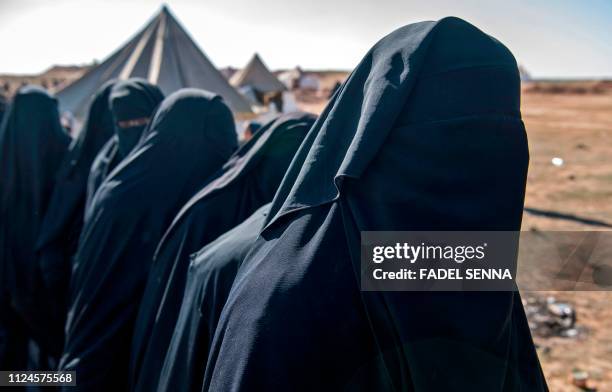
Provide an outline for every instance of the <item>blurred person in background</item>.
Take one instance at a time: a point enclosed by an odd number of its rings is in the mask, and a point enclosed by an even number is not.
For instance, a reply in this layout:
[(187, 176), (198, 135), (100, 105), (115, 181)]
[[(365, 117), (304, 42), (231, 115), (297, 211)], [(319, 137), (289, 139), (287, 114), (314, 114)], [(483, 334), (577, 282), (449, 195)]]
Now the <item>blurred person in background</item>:
[(248, 121), (245, 125), (242, 132), (241, 137), (241, 142), (244, 143), (248, 142), (261, 127), (261, 123), (256, 121)]
[(2, 122), (2, 120), (6, 111), (7, 107), (7, 101), (5, 97), (1, 94), (0, 95), (0, 125)]
[(44, 282), (50, 299), (54, 299), (50, 313), (56, 316), (46, 325), (53, 337), (55, 345), (53, 353), (57, 360), (63, 348), (63, 334), (68, 290), (70, 285), (71, 259), (76, 250), (83, 222), (87, 182), (92, 161), (101, 148), (115, 132), (113, 118), (109, 105), (109, 94), (115, 82), (111, 81), (102, 86), (92, 99), (85, 123), (78, 135), (72, 142), (66, 155), (59, 168), (51, 198), (40, 231), (36, 247), (37, 255)]
[(28, 340), (35, 341), (40, 350), (40, 359), (34, 359), (34, 365), (43, 371), (50, 366), (46, 356), (57, 351), (56, 342), (48, 327), (54, 316), (49, 305), (52, 300), (45, 289), (44, 277), (36, 257), (35, 246), (55, 183), (58, 169), (66, 153), (70, 139), (61, 126), (56, 99), (39, 87), (25, 86), (17, 92), (4, 118), (0, 132), (0, 368), (10, 370), (27, 370)]

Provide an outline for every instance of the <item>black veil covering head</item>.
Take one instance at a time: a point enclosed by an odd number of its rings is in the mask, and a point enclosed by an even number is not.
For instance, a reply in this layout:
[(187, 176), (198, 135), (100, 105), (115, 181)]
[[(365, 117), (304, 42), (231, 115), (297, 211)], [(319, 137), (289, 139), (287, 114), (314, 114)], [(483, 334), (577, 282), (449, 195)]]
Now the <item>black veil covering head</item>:
[[(39, 87), (27, 86), (20, 89), (15, 96), (0, 127), (0, 307), (0, 329), (15, 320), (5, 320), (11, 317), (21, 319), (24, 325), (19, 332), (34, 338), (42, 348), (49, 350), (53, 343), (47, 333), (47, 298), (41, 289), (44, 285), (34, 248), (55, 182), (57, 171), (69, 145), (70, 139), (61, 126), (56, 99)], [(12, 354), (3, 353), (8, 345), (16, 343), (17, 339), (8, 332), (7, 341), (0, 341), (0, 364), (3, 369), (25, 369), (11, 366), (1, 358)]]
[(519, 108), (520, 82), (515, 59), (503, 45), (460, 18), (446, 18), (439, 21), (407, 25), (386, 36), (371, 49), (325, 109), (293, 161), (306, 163), (290, 167), (273, 202), (267, 225), (238, 272), (214, 334), (202, 390), (278, 390), (519, 391), (542, 391), (546, 388), (518, 292), (360, 292), (360, 230), (520, 230), (528, 161), (528, 146)]
[(188, 271), (183, 300), (169, 347), (164, 362), (157, 391), (201, 391), (209, 346), (222, 310), (237, 272), (240, 266), (255, 242), (265, 222), (271, 203), (268, 203), (260, 208), (242, 223), (207, 245), (192, 256)]
[[(56, 294), (67, 291), (69, 286), (71, 262), (71, 257), (75, 253), (82, 224), (87, 182), (91, 165), (93, 160), (100, 149), (114, 133), (114, 124), (108, 101), (111, 89), (116, 81), (109, 81), (102, 86), (92, 98), (86, 120), (78, 136), (72, 143), (58, 171), (56, 182), (40, 231), (36, 247), (44, 280), (50, 291)], [(58, 322), (60, 327), (58, 340), (61, 342), (63, 338), (63, 315)], [(63, 313), (63, 309), (59, 308), (57, 312)]]
[(95, 192), (106, 177), (119, 162), (128, 155), (140, 139), (149, 119), (164, 98), (164, 95), (158, 87), (141, 78), (131, 78), (113, 83), (107, 96), (111, 119), (115, 135), (101, 148), (92, 165), (88, 181), (86, 206), (88, 207)]
[(109, 100), (112, 114), (115, 122), (115, 126), (118, 142), (118, 153), (123, 157), (127, 156), (138, 142), (155, 109), (164, 98), (163, 94), (159, 88), (143, 79), (133, 78), (118, 83), (112, 88)]
[(171, 337), (182, 300), (190, 255), (240, 223), (261, 206), (271, 201), (295, 153), (316, 117), (306, 113), (294, 113), (283, 115), (265, 125), (244, 145), (233, 155), (216, 177), (196, 194), (181, 210), (164, 236), (156, 251), (135, 327), (130, 366), (130, 377), (132, 388), (147, 391), (155, 387)]
[(69, 311), (66, 324), (66, 341), (59, 369), (77, 371), (78, 388), (89, 390), (114, 390), (127, 388), (127, 371), (131, 335), (135, 316), (155, 248), (163, 233), (181, 207), (205, 181), (222, 167), (237, 146), (236, 135), (232, 113), (220, 97), (200, 90), (184, 89), (173, 94), (164, 100), (137, 146), (109, 175), (100, 186), (85, 217), (84, 226), (74, 260)]
[(1, 94), (0, 95), (0, 122), (1, 124), (2, 120), (7, 108), (7, 102), (5, 97)]

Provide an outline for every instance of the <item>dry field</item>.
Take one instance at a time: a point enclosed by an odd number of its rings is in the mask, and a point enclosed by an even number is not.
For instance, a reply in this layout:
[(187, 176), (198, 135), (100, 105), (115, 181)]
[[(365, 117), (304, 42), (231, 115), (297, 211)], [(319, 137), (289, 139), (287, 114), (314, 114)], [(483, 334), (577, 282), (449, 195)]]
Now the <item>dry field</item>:
[[(523, 230), (612, 230), (612, 208), (612, 88), (608, 85), (588, 83), (583, 88), (574, 84), (569, 88), (545, 86), (540, 85), (535, 89), (525, 88), (522, 100), (522, 111), (528, 134), (531, 155), (526, 200), (526, 206), (537, 211), (558, 213), (564, 215), (554, 218), (526, 212), (523, 221)], [(577, 313), (577, 324), (583, 332), (579, 338), (547, 337), (535, 337), (541, 362), (552, 392), (573, 392), (582, 390), (571, 384), (570, 378), (573, 370), (579, 369), (589, 373), (589, 387), (598, 391), (612, 391), (612, 292), (540, 292), (535, 293), (523, 293), (525, 297), (533, 295), (541, 297), (554, 296), (557, 300), (571, 304)], [(325, 104), (324, 95), (308, 95), (299, 100), (303, 108), (315, 112), (320, 112)], [(563, 159), (563, 166), (554, 166), (551, 160), (556, 157)], [(341, 78), (340, 74), (332, 74), (328, 79)]]
[[(612, 224), (612, 89), (600, 93), (584, 94), (559, 94), (529, 93), (523, 94), (522, 111), (528, 133), (531, 157), (527, 189), (526, 206), (538, 209), (557, 212), (602, 222), (600, 226), (567, 219), (552, 219), (525, 213), (522, 229), (555, 230), (612, 230), (603, 224)], [(561, 293), (539, 293), (539, 295), (553, 295), (559, 300), (573, 305), (577, 313), (578, 325), (586, 330), (583, 337), (576, 339), (560, 338), (536, 338), (536, 343), (540, 346), (539, 354), (551, 391), (558, 392), (581, 390), (570, 384), (569, 378), (573, 369), (580, 369), (589, 372), (590, 387), (600, 391), (612, 391), (612, 292), (565, 292)], [(559, 167), (552, 164), (553, 157), (563, 158), (564, 164)]]

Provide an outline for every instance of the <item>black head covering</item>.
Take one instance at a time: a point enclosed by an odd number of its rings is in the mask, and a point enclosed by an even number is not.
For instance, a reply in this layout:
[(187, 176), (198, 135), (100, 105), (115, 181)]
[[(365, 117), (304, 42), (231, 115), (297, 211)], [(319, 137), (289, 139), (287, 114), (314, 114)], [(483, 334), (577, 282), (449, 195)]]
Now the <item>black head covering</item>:
[(249, 252), (263, 227), (271, 204), (269, 203), (259, 209), (242, 223), (218, 238), (193, 255), (189, 267), (183, 300), (161, 373), (157, 391), (201, 391), (203, 378), (209, 346), (222, 310), (237, 272), (242, 262)]
[(97, 191), (85, 216), (84, 226), (75, 258), (71, 288), (71, 299), (66, 326), (66, 341), (60, 369), (77, 371), (78, 388), (100, 390), (126, 389), (130, 341), (134, 320), (154, 250), (162, 235), (180, 208), (210, 176), (219, 170), (237, 146), (236, 136), (232, 114), (220, 97), (200, 90), (184, 89), (173, 94), (163, 101), (149, 127), (136, 147), (109, 175)]
[(528, 162), (527, 140), (519, 109), (520, 83), (515, 58), (502, 44), (457, 17), (439, 21), (413, 24), (396, 30), (373, 47), (330, 102), (303, 144), (278, 191), (269, 214), (269, 222), (241, 267), (220, 318), (209, 356), (202, 390), (353, 390), (441, 391), (456, 390), (485, 391), (542, 391), (546, 388), (518, 293), (506, 292), (360, 292), (360, 232), (387, 230), (519, 230)]
[[(89, 109), (86, 121), (77, 138), (72, 143), (59, 169), (55, 186), (43, 222), (37, 242), (37, 248), (40, 266), (47, 287), (59, 297), (62, 292), (66, 293), (69, 287), (70, 271), (70, 260), (76, 249), (82, 224), (86, 193), (87, 180), (92, 162), (99, 150), (114, 133), (114, 123), (109, 107), (108, 101), (111, 89), (116, 81), (109, 81), (103, 85), (93, 97)], [(59, 327), (57, 340), (61, 351), (63, 336), (63, 319), (62, 302), (55, 313), (59, 316), (58, 322), (51, 323)]]
[(6, 110), (7, 104), (6, 98), (2, 95), (0, 93), (0, 125), (1, 123)]
[(132, 120), (138, 120), (147, 119), (153, 116), (155, 110), (164, 98), (163, 94), (159, 88), (140, 78), (132, 78), (127, 80), (120, 81), (113, 84), (108, 95), (108, 104), (110, 108), (115, 136), (108, 141), (100, 150), (93, 162), (88, 181), (86, 206), (89, 206), (95, 192), (106, 177), (121, 160), (128, 155), (140, 139), (147, 123), (140, 121), (137, 126), (120, 127), (117, 122), (128, 122)]
[[(109, 99), (111, 110), (115, 123), (115, 128), (118, 139), (118, 151), (121, 156), (127, 156), (139, 140), (146, 125), (154, 110), (164, 98), (163, 94), (157, 86), (152, 85), (143, 79), (134, 78), (117, 83), (112, 89)], [(131, 125), (130, 121), (136, 121), (137, 125)], [(121, 125), (122, 122), (127, 122), (128, 126)]]
[(313, 115), (301, 113), (285, 114), (268, 123), (225, 164), (222, 172), (191, 199), (182, 209), (158, 246), (139, 311), (133, 340), (130, 378), (133, 388), (145, 391), (151, 390), (156, 384), (181, 303), (190, 255), (225, 232), (239, 224), (261, 206), (271, 201), (286, 170), (301, 142), (315, 119)]
[[(58, 168), (66, 152), (70, 139), (61, 126), (56, 100), (41, 88), (28, 86), (18, 91), (2, 123), (0, 131), (0, 297), (8, 297), (12, 308), (24, 322), (30, 335), (41, 345), (49, 344), (46, 328), (47, 318), (47, 296), (44, 292), (40, 270), (35, 255), (34, 248), (53, 188)], [(7, 314), (4, 309), (0, 309), (0, 313)]]

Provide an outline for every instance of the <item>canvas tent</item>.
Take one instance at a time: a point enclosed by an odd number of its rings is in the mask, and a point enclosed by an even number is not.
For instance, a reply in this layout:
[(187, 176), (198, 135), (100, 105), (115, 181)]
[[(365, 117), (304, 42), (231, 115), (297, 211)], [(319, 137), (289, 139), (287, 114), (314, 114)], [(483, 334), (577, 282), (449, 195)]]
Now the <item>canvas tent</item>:
[(261, 107), (265, 107), (273, 103), (277, 111), (282, 111), (283, 105), (282, 93), (286, 90), (284, 85), (270, 72), (257, 53), (255, 53), (245, 68), (234, 74), (230, 79), (230, 84), (237, 88), (246, 99), (254, 106), (256, 110)]
[(201, 50), (165, 5), (156, 16), (137, 34), (100, 64), (89, 71), (85, 75), (57, 93), (61, 110), (71, 112), (78, 118), (83, 118), (89, 98), (103, 83), (112, 78), (125, 79), (132, 77), (142, 77), (159, 86), (166, 95), (183, 87), (201, 88), (221, 95), (238, 118), (247, 117), (252, 113), (249, 103), (227, 81)]
[(245, 68), (236, 73), (231, 77), (230, 82), (234, 87), (239, 88), (246, 87), (248, 86), (262, 93), (281, 92), (285, 90), (285, 86), (270, 72), (257, 53), (255, 53)]

